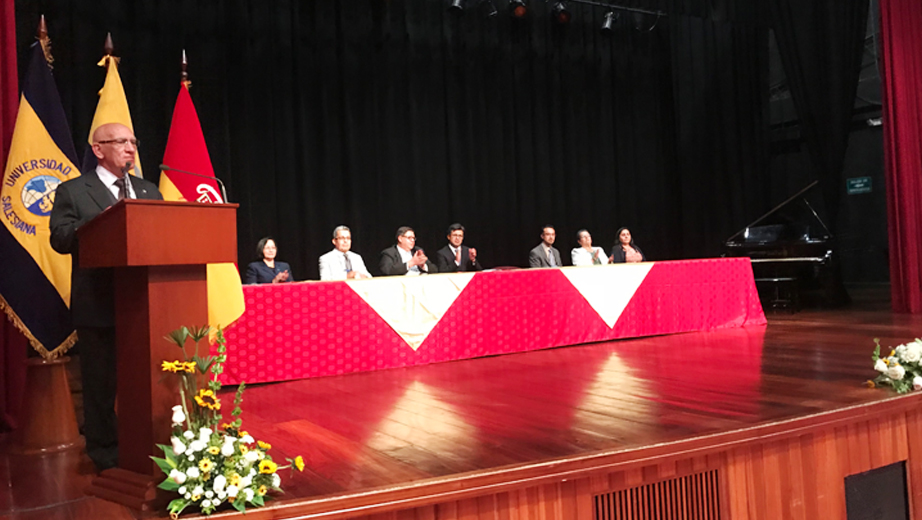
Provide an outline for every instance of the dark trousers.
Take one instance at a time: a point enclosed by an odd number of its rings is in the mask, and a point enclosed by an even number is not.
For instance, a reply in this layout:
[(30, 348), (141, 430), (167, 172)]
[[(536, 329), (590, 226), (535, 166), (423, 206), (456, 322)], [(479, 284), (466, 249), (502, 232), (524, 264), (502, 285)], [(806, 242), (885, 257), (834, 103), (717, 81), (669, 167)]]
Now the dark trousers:
[(115, 327), (77, 327), (83, 390), (84, 424), (84, 431), (87, 453), (99, 471), (118, 466), (118, 436), (115, 409), (116, 387), (117, 389)]

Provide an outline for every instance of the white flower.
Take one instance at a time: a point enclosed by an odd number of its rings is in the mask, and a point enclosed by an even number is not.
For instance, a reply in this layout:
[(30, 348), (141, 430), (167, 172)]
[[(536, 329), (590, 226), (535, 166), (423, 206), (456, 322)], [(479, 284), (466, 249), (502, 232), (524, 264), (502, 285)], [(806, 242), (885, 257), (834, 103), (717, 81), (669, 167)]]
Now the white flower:
[(888, 369), (888, 365), (886, 361), (882, 358), (879, 358), (876, 362), (874, 366), (875, 370), (882, 373), (886, 373)]
[[(199, 478), (200, 474), (198, 467), (192, 466), (186, 470), (186, 475), (190, 478), (194, 479)], [(197, 492), (193, 491), (193, 494), (202, 494), (203, 491)], [(198, 489), (200, 488), (195, 488)]]
[(238, 487), (234, 485), (231, 485), (227, 487), (227, 496), (232, 497), (236, 497), (239, 491)]
[(250, 488), (245, 488), (244, 491), (246, 501), (252, 501), (252, 500), (254, 496), (254, 491)]
[(249, 435), (244, 435), (240, 440), (241, 443), (247, 444), (251, 444), (255, 442), (254, 438), (253, 437)]
[(252, 478), (253, 477), (257, 474), (256, 470), (253, 468), (251, 468), (248, 474), (248, 477)]
[(202, 486), (200, 485), (198, 486), (197, 486), (193, 489), (192, 493), (195, 497), (195, 495), (201, 496), (200, 495), (204, 494), (204, 490)]
[(243, 477), (240, 482), (240, 488), (246, 488), (250, 486), (252, 482), (252, 477), (250, 476), (246, 476), (248, 477)]
[(900, 356), (904, 362), (913, 363), (917, 363), (922, 360), (922, 344), (915, 342), (904, 345), (905, 348)]
[(245, 460), (251, 463), (256, 462), (259, 458), (258, 451), (256, 450), (249, 450), (244, 456)]
[(272, 486), (277, 488), (280, 487), (281, 481), (280, 477), (277, 473), (272, 475), (273, 479)]
[(189, 446), (189, 450), (193, 452), (198, 452), (204, 450), (207, 446), (207, 442), (199, 440), (194, 440), (196, 441), (191, 442)]
[(922, 389), (922, 376), (915, 376), (912, 381), (913, 387), (914, 390), (918, 390)]
[(192, 495), (191, 492), (187, 492), (183, 495), (185, 499), (191, 499)]
[(905, 375), (905, 370), (900, 364), (896, 364), (888, 368), (887, 375), (893, 380), (897, 381), (902, 380)]
[(188, 458), (189, 461), (194, 461), (195, 459), (194, 455), (190, 453), (187, 458)]
[(203, 501), (201, 505), (202, 508), (208, 508), (211, 506), (211, 502), (207, 499)]
[(223, 475), (219, 475), (215, 478), (213, 487), (216, 492), (220, 495), (224, 489), (227, 483), (227, 478)]
[(171, 418), (173, 424), (176, 425), (182, 424), (186, 419), (183, 409), (182, 405), (177, 405), (172, 408), (173, 412), (172, 419)]
[(186, 451), (186, 447), (180, 438), (176, 437), (171, 437), (171, 442), (173, 451), (175, 455), (181, 455)]
[(169, 477), (177, 483), (181, 485), (185, 482), (187, 477), (186, 474), (174, 468), (170, 472)]
[(205, 494), (206, 498), (210, 498), (209, 499), (214, 497), (214, 492), (211, 490), (209, 490), (205, 492)]
[(232, 442), (227, 442), (222, 446), (221, 450), (221, 454), (226, 457), (229, 457), (233, 455), (235, 450)]
[(183, 433), (184, 438), (185, 438), (188, 440), (192, 440), (194, 437), (194, 433), (191, 431), (188, 430)]
[(213, 431), (208, 428), (204, 427), (200, 429), (199, 434), (199, 439), (203, 442), (207, 444)]
[(223, 501), (227, 496), (227, 494), (226, 493), (222, 491), (217, 493), (218, 500)]

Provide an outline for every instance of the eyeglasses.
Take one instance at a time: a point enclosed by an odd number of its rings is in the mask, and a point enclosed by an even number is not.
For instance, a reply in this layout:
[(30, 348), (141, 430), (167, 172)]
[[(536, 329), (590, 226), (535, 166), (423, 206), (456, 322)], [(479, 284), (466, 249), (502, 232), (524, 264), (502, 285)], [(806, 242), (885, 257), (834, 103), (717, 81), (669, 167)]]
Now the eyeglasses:
[(118, 138), (120, 139), (114, 139), (98, 141), (97, 140), (96, 144), (115, 144), (119, 146), (124, 146), (130, 142), (135, 148), (140, 148), (140, 140), (136, 139)]
[(404, 235), (403, 238), (410, 240), (416, 240), (416, 238), (417, 237), (413, 236)]

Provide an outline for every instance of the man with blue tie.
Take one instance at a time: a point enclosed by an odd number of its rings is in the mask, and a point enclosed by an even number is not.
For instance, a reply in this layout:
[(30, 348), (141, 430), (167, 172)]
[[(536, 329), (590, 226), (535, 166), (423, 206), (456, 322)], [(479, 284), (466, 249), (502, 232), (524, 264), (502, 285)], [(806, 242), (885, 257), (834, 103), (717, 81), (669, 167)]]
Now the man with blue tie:
[(562, 265), (559, 251), (553, 247), (556, 237), (556, 232), (553, 226), (547, 225), (543, 228), (541, 236), (543, 242), (531, 250), (529, 254), (529, 263), (530, 267), (561, 267)]

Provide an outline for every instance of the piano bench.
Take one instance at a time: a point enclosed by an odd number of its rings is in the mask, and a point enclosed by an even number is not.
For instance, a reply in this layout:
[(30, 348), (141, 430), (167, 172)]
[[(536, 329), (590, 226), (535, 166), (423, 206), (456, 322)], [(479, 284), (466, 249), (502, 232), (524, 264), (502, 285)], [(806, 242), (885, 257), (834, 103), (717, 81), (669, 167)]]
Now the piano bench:
[(756, 286), (760, 293), (760, 297), (772, 310), (785, 310), (793, 313), (799, 311), (799, 299), (798, 280), (794, 277), (773, 277), (769, 278), (755, 278)]

